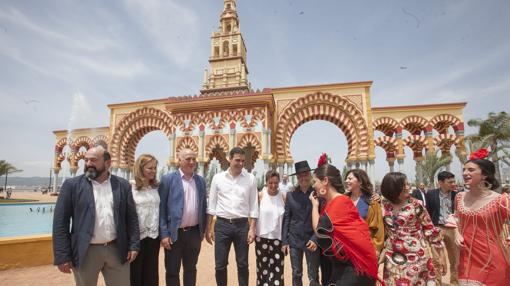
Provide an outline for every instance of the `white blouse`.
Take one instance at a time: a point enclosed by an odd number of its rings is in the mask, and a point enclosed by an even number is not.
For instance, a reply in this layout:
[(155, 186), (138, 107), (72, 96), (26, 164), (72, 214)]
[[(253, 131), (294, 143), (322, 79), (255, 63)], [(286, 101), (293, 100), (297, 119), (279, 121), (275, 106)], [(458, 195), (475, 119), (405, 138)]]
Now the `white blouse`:
[(158, 237), (159, 233), (159, 209), (160, 199), (157, 188), (145, 187), (139, 190), (137, 190), (135, 185), (133, 184), (132, 192), (134, 201), (135, 201), (139, 224), (140, 234), (140, 240), (149, 237), (154, 239)]
[(262, 191), (263, 195), (262, 199), (259, 205), (259, 217), (257, 221), (257, 236), (268, 239), (276, 239), (281, 240), (282, 225), (283, 217), (285, 209), (285, 205), (282, 194), (279, 192), (274, 196), (269, 195), (265, 186)]

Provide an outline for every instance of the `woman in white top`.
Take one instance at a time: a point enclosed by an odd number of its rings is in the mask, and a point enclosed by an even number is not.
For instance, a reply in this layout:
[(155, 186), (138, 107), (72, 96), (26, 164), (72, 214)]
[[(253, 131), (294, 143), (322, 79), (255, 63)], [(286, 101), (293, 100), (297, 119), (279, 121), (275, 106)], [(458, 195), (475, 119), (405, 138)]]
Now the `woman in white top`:
[(257, 285), (284, 285), (284, 254), (281, 247), (281, 235), (285, 196), (279, 192), (278, 188), (279, 182), (279, 174), (275, 171), (268, 171), (265, 176), (266, 182), (266, 186), (259, 194), (259, 217), (257, 223), (256, 252), (257, 270)]
[(158, 160), (154, 156), (147, 154), (142, 154), (137, 159), (133, 168), (134, 180), (132, 183), (132, 191), (138, 216), (140, 233), (140, 250), (138, 256), (130, 265), (131, 274), (130, 275), (131, 285), (135, 286), (148, 285), (146, 286), (158, 285), (158, 264), (160, 244), (159, 237), (159, 208), (160, 198), (157, 190), (159, 184), (156, 178)]

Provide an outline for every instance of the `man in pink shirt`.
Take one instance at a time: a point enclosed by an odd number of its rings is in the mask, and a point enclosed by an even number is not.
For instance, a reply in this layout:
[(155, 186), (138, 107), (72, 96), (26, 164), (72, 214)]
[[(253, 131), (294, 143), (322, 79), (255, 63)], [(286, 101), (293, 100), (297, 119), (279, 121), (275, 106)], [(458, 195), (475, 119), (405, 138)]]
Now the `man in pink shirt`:
[(183, 149), (179, 154), (179, 170), (163, 176), (158, 190), (160, 197), (160, 232), (161, 244), (165, 250), (166, 285), (180, 285), (180, 280), (179, 275), (181, 263), (183, 267), (183, 281), (185, 286), (192, 286), (196, 285), (196, 266), (207, 221), (206, 214), (207, 205), (206, 198), (206, 185), (203, 177), (194, 173), (196, 166), (196, 160), (197, 154), (193, 151), (189, 149)]

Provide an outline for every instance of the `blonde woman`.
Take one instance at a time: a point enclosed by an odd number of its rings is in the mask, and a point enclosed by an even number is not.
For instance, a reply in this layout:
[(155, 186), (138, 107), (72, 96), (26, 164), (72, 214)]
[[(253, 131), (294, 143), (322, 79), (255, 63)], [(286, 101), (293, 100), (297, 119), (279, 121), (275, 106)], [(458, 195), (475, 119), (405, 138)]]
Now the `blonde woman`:
[(132, 286), (145, 285), (158, 285), (158, 261), (160, 244), (159, 237), (159, 210), (160, 198), (158, 192), (158, 182), (156, 178), (157, 168), (158, 162), (154, 156), (147, 154), (142, 154), (137, 159), (133, 167), (134, 181), (132, 181), (133, 188), (132, 192), (135, 203), (138, 216), (140, 232), (140, 251), (136, 259), (130, 265), (131, 274), (130, 278)]

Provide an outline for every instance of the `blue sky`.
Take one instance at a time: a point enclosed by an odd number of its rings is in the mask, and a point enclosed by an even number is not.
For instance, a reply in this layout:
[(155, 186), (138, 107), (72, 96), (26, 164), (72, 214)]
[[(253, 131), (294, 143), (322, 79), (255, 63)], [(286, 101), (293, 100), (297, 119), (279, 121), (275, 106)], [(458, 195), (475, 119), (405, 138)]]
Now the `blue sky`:
[[(4, 1), (0, 2), (0, 126), (0, 159), (5, 159), (24, 171), (20, 176), (44, 176), (48, 174), (53, 158), (54, 130), (85, 127), (106, 126), (110, 120), (107, 104), (194, 94), (198, 93), (202, 83), (203, 69), (208, 67), (211, 33), (218, 25), (224, 1), (181, 1), (155, 0), (133, 1)], [(240, 0), (238, 4), (241, 28), (248, 50), (249, 79), (255, 88), (373, 80), (372, 106), (382, 106), (467, 101), (464, 118), (484, 117), (490, 111), (510, 111), (510, 1), (298, 1)], [(299, 128), (290, 143), (295, 160), (308, 159), (314, 163), (321, 151), (332, 153), (334, 163), (341, 166), (346, 153), (345, 138), (337, 127), (322, 122), (310, 122)], [(163, 136), (155, 132), (142, 139), (137, 152), (152, 152), (165, 159), (166, 143)], [(382, 177), (387, 170), (382, 151), (378, 150), (376, 169), (378, 177)], [(413, 164), (408, 160), (405, 170), (414, 178)]]

